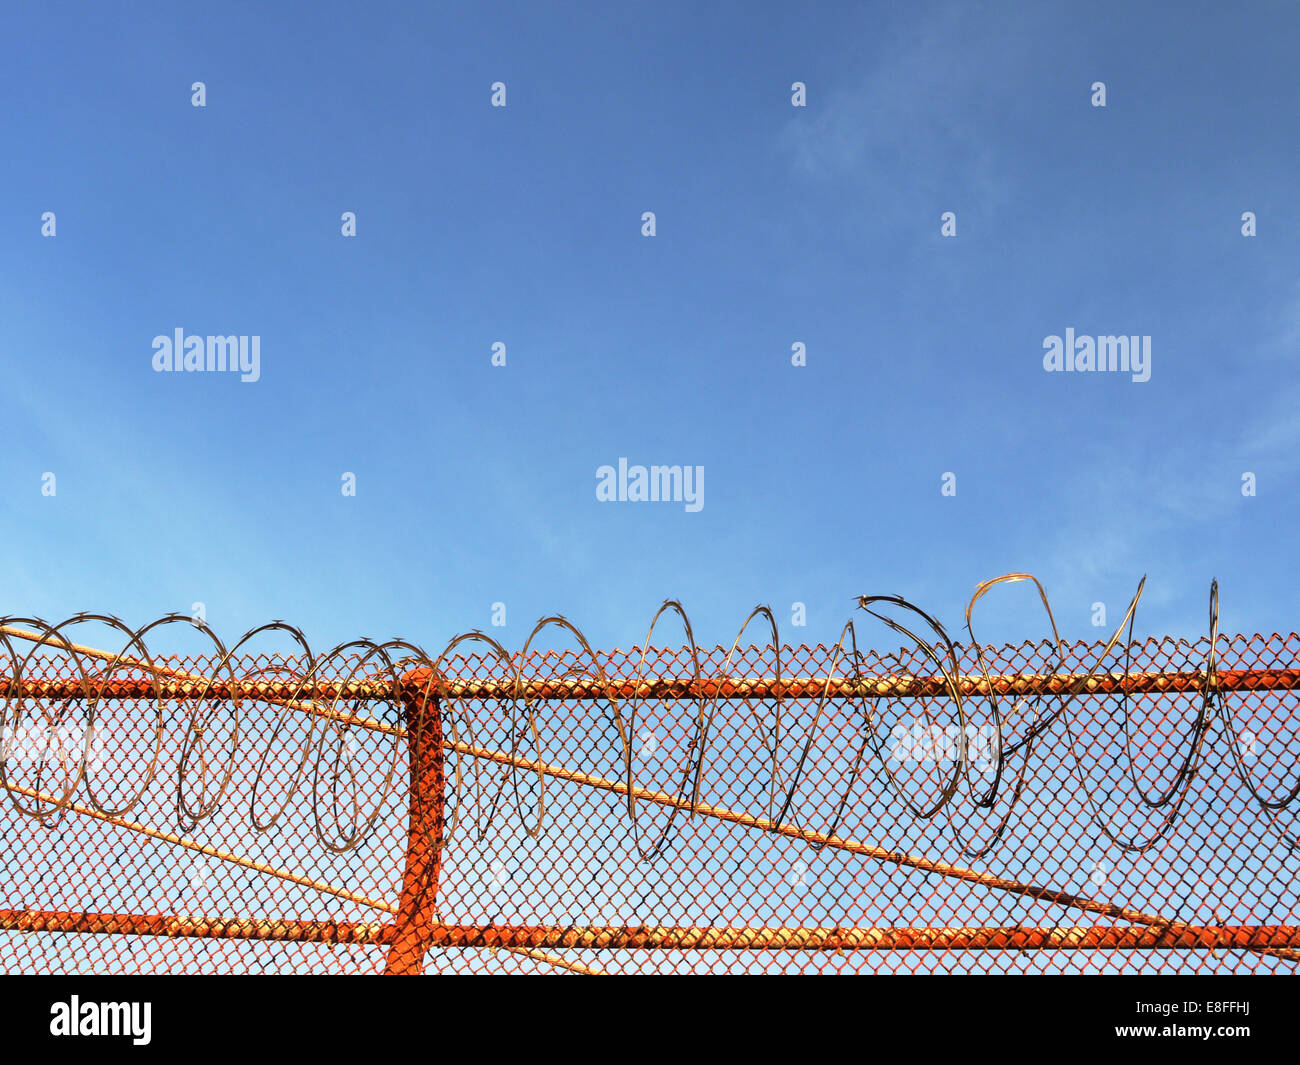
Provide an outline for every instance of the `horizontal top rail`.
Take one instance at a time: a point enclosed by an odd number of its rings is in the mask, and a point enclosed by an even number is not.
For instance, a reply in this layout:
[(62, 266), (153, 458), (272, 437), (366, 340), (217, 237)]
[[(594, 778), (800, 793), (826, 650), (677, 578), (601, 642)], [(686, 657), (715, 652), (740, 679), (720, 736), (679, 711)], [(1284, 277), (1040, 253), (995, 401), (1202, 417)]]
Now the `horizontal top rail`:
[[(595, 701), (609, 698), (679, 700), (711, 699), (928, 698), (951, 696), (950, 683), (944, 676), (898, 674), (858, 677), (833, 676), (674, 678), (587, 677), (510, 680), (448, 680), (445, 693), (452, 699), (500, 701), (522, 698), (526, 700)], [(63, 700), (94, 698), (228, 701), (234, 698), (280, 700), (308, 698), (319, 700), (398, 701), (404, 693), (428, 687), (430, 694), (438, 694), (442, 687), (431, 684), (428, 669), (410, 671), (396, 684), (372, 680), (356, 682), (249, 679), (245, 681), (181, 679), (162, 674), (150, 677), (114, 676), (104, 682), (101, 676), (23, 677), (16, 682), (0, 680), (0, 697)], [(1300, 691), (1300, 668), (1218, 670), (1212, 683), (1205, 671), (1024, 674), (962, 674), (953, 678), (962, 698), (994, 696), (1013, 697), (1203, 692), (1212, 688), (1222, 691)], [(143, 664), (122, 669), (147, 670)]]

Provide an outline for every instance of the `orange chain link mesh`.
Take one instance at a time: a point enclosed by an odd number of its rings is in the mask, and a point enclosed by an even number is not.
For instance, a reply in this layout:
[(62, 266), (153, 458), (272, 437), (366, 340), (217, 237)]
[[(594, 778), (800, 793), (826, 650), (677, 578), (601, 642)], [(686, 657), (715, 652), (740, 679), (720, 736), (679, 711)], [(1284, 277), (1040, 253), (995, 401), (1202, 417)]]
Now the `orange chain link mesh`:
[[(7, 972), (669, 972), (696, 971), (1291, 972), (1300, 954), (1295, 841), (1300, 758), (1298, 635), (1217, 637), (1217, 674), (1205, 673), (1210, 640), (1154, 639), (1105, 651), (1105, 644), (1033, 644), (957, 651), (961, 680), (945, 679), (924, 647), (883, 658), (820, 646), (727, 648), (632, 651), (447, 655), (436, 665), (362, 650), (315, 661), (248, 655), (153, 659), (153, 667), (77, 660), (47, 645), (30, 657), (13, 642), (6, 672), (0, 968)], [(1094, 673), (1085, 691), (1070, 678)]]

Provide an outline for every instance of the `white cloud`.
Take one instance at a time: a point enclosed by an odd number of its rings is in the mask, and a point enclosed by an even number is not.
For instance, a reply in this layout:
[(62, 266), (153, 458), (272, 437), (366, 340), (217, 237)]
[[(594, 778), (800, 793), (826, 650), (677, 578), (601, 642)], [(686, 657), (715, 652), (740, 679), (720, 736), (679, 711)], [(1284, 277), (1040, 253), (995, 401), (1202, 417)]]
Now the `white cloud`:
[(864, 27), (864, 38), (876, 44), (866, 71), (840, 85), (809, 85), (809, 106), (794, 113), (782, 132), (781, 142), (797, 172), (815, 181), (851, 181), (865, 192), (887, 192), (894, 207), (900, 200), (933, 209), (940, 205), (988, 214), (1008, 195), (1007, 180), (1000, 171), (996, 147), (999, 132), (1022, 84), (1008, 79), (1006, 73), (1024, 69), (1041, 34), (1033, 32), (1041, 12), (1031, 17), (1022, 9), (972, 10), (968, 5), (948, 5), (932, 10), (924, 19), (887, 30), (882, 38), (878, 26)]

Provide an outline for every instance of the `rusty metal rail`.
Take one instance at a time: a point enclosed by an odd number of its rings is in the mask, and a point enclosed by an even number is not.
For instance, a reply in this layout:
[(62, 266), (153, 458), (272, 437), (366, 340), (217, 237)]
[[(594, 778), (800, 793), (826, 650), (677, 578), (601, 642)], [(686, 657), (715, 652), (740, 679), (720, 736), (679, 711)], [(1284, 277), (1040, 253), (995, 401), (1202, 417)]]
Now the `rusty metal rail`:
[[(865, 680), (847, 677), (772, 677), (638, 680), (619, 678), (604, 682), (595, 679), (510, 682), (459, 681), (446, 685), (445, 697), (457, 700), (510, 701), (603, 701), (613, 697), (626, 700), (678, 700), (871, 699), (932, 698), (949, 696), (952, 685), (944, 676), (915, 676)], [(1077, 673), (982, 676), (961, 675), (953, 679), (962, 698), (980, 698), (990, 694), (1010, 698), (1088, 694), (1199, 693), (1209, 691), (1291, 691), (1300, 689), (1300, 669), (1221, 670), (1213, 683), (1203, 671), (1167, 673)], [(241, 698), (283, 703), (305, 699), (301, 683), (256, 681), (245, 684), (165, 677), (155, 680), (148, 677), (113, 678), (102, 684), (93, 678), (64, 677), (23, 680), (9, 689), (9, 697), (69, 700), (104, 699), (225, 700)], [(309, 701), (393, 701), (429, 680), (427, 675), (401, 684), (352, 683), (311, 685)], [(354, 724), (364, 719), (342, 717)]]

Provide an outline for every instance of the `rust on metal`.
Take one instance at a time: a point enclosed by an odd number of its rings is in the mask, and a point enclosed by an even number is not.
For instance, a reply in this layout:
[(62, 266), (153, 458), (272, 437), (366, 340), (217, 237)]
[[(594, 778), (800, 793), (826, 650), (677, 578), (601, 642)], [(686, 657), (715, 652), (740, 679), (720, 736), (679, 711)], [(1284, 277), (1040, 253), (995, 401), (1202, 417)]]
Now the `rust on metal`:
[[(1014, 574), (980, 585), (966, 612), (969, 639), (957, 644), (932, 617), (896, 596), (861, 597), (858, 607), (905, 638), (895, 654), (860, 653), (851, 622), (835, 647), (783, 645), (770, 610), (756, 609), (731, 647), (698, 648), (680, 605), (669, 601), (654, 618), (644, 648), (599, 652), (564, 618), (543, 618), (517, 653), (479, 632), (456, 638), (436, 657), (402, 641), (354, 641), (317, 656), (295, 628), (275, 621), (227, 648), (206, 626), (175, 614), (137, 631), (106, 615), (79, 615), (57, 626), (22, 617), (0, 619), (0, 791), (5, 877), (0, 909), (0, 969), (18, 972), (78, 971), (81, 964), (189, 971), (470, 971), (632, 972), (655, 953), (684, 968), (759, 964), (771, 971), (999, 969), (1088, 972), (1136, 950), (1174, 971), (1293, 972), (1300, 957), (1300, 714), (1300, 636), (1220, 636), (1215, 588), (1206, 639), (1134, 641), (1131, 622), (1142, 587), (1108, 641), (1062, 642), (1040, 586), (1051, 639), (1000, 648), (978, 642), (970, 608)], [(156, 657), (148, 645), (170, 624), (185, 624), (213, 643), (209, 655)], [(656, 646), (660, 618), (682, 622), (682, 646)], [(72, 639), (92, 625), (117, 652)], [(751, 623), (771, 632), (767, 644), (740, 645)], [(572, 645), (568, 651), (531, 649), (541, 633)], [(270, 640), (288, 641), (294, 653), (257, 653)]]

